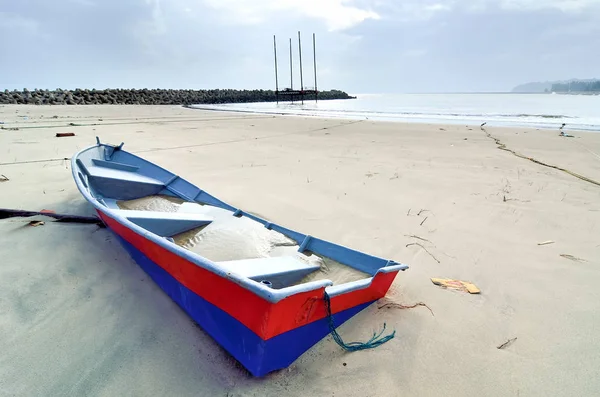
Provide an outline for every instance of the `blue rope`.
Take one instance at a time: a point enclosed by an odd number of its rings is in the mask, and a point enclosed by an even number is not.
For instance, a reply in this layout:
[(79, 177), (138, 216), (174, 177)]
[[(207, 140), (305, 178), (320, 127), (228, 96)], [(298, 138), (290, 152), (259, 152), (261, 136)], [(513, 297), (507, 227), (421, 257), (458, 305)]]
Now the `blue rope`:
[(330, 298), (326, 291), (324, 294), (325, 305), (331, 334), (336, 343), (345, 350), (350, 352), (355, 351), (373, 348), (375, 348), (387, 342), (395, 337), (395, 329), (391, 334), (381, 337), (386, 328), (386, 323), (384, 323), (383, 328), (380, 333), (373, 333), (373, 336), (366, 342), (355, 342), (345, 343), (337, 332), (334, 323), (330, 305)]

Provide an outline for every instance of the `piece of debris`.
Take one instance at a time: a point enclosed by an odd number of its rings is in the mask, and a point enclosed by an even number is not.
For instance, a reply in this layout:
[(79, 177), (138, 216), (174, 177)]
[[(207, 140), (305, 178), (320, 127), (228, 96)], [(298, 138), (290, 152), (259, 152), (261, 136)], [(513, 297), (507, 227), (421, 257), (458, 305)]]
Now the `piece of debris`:
[(56, 137), (66, 137), (75, 136), (75, 133), (69, 132), (67, 133), (56, 133)]
[(435, 278), (431, 278), (431, 281), (436, 285), (446, 288), (454, 289), (458, 290), (472, 294), (479, 294), (480, 290), (472, 283), (459, 280), (447, 279)]
[(421, 223), (420, 224), (421, 227), (424, 223), (428, 218), (429, 217), (425, 217)]
[(420, 214), (426, 211), (430, 211), (426, 209), (422, 209), (418, 212), (417, 216), (418, 216), (422, 215)]
[(378, 307), (378, 309), (389, 308), (406, 309), (410, 309), (415, 308), (419, 306), (421, 306), (426, 307), (431, 313), (433, 317), (435, 315), (434, 314), (432, 310), (428, 305), (423, 302), (418, 302), (412, 305), (404, 305), (392, 302), (393, 303), (387, 303), (383, 305)]
[(2, 174), (0, 174), (0, 182), (5, 182), (10, 180), (9, 178)]
[(407, 237), (418, 239), (426, 242), (430, 242), (430, 243), (432, 242), (428, 240), (420, 237), (416, 235), (404, 235)]
[(406, 245), (406, 247), (413, 246), (411, 245), (416, 245), (420, 247), (426, 251), (437, 263), (441, 263), (435, 256), (428, 251), (426, 247), (425, 247), (419, 243), (410, 243)]
[(27, 224), (30, 226), (36, 227), (39, 226), (43, 225), (46, 223), (43, 221), (31, 221)]
[(547, 245), (555, 243), (554, 241), (548, 240), (549, 241), (545, 241), (537, 244), (539, 246)]
[(576, 257), (572, 255), (566, 254), (560, 254), (561, 257), (571, 260), (580, 262), (584, 262), (587, 261), (581, 258)]
[(407, 213), (407, 216), (410, 216), (411, 209), (409, 209)]
[(513, 343), (513, 342), (517, 340), (517, 337), (510, 339), (498, 346), (497, 345), (497, 349), (502, 349)]

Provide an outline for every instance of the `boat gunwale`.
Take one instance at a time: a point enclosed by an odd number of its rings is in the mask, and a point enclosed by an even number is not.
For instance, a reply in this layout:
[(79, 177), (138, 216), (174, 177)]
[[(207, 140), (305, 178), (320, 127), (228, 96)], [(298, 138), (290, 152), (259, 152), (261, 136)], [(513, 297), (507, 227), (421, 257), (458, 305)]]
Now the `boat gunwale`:
[[(377, 275), (408, 269), (407, 265), (389, 261), (387, 266), (380, 267), (373, 276), (352, 282), (337, 284), (328, 279), (317, 280), (306, 283), (294, 285), (278, 289), (272, 289), (260, 283), (227, 270), (221, 267), (216, 263), (201, 255), (172, 243), (137, 225), (126, 218), (116, 209), (110, 208), (100, 203), (90, 192), (90, 188), (79, 178), (78, 171), (85, 174), (87, 170), (81, 168), (77, 161), (80, 156), (86, 152), (102, 146), (111, 148), (115, 146), (100, 143), (99, 139), (97, 144), (78, 151), (71, 159), (72, 174), (78, 189), (87, 201), (93, 205), (96, 210), (101, 212), (147, 240), (200, 267), (217, 275), (230, 280), (268, 301), (272, 303), (276, 303), (284, 299), (294, 295), (324, 288), (328, 295), (332, 297), (363, 289), (369, 289)], [(124, 151), (128, 154), (144, 162), (151, 164), (172, 175), (177, 176), (170, 171), (136, 155), (130, 152)], [(332, 245), (329, 241), (321, 240)], [(179, 197), (186, 200), (190, 198)], [(196, 187), (193, 183), (187, 182)]]

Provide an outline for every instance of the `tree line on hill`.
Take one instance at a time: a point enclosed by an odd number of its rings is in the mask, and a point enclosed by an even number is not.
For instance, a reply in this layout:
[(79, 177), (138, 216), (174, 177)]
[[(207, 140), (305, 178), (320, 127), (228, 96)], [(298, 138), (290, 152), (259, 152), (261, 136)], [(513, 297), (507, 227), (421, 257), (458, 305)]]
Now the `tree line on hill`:
[(519, 85), (513, 88), (512, 92), (521, 93), (548, 93), (552, 92), (561, 93), (600, 93), (600, 80), (596, 79), (588, 79), (584, 80), (572, 79), (570, 80), (538, 82), (532, 82)]
[(589, 92), (600, 93), (600, 79), (595, 81), (575, 81), (564, 83), (557, 83), (553, 84), (550, 90), (552, 92)]
[[(102, 104), (180, 105), (234, 103), (257, 102), (273, 102), (278, 99), (274, 90), (244, 90), (222, 89), (200, 90), (165, 89), (85, 89), (65, 90), (61, 89), (51, 90), (32, 90), (24, 89), (20, 91), (0, 90), (0, 104), (73, 105)], [(335, 90), (318, 91), (318, 100), (345, 99), (351, 99), (355, 98), (343, 91)], [(279, 101), (290, 101), (291, 97), (284, 95), (279, 95)], [(305, 97), (305, 99), (314, 99), (314, 95)], [(297, 95), (293, 100), (298, 100)]]

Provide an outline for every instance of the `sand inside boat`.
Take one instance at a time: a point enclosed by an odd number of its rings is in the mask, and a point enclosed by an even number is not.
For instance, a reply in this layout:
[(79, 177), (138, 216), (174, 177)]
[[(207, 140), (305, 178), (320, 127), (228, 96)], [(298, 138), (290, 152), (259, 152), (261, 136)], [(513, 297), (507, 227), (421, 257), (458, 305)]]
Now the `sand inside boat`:
[(322, 279), (329, 279), (335, 284), (341, 284), (371, 277), (370, 275), (340, 263), (329, 258), (320, 256), (315, 254), (308, 256), (298, 252), (299, 244), (280, 233), (269, 230), (260, 224), (248, 218), (235, 218), (230, 211), (208, 205), (187, 202), (174, 197), (162, 195), (155, 195), (137, 199), (117, 202), (120, 209), (169, 212), (202, 213), (215, 219), (211, 224), (172, 236), (175, 244), (198, 254), (215, 262), (222, 261), (296, 255), (301, 255), (310, 262), (319, 265), (319, 270), (310, 274), (295, 284), (299, 284)]

